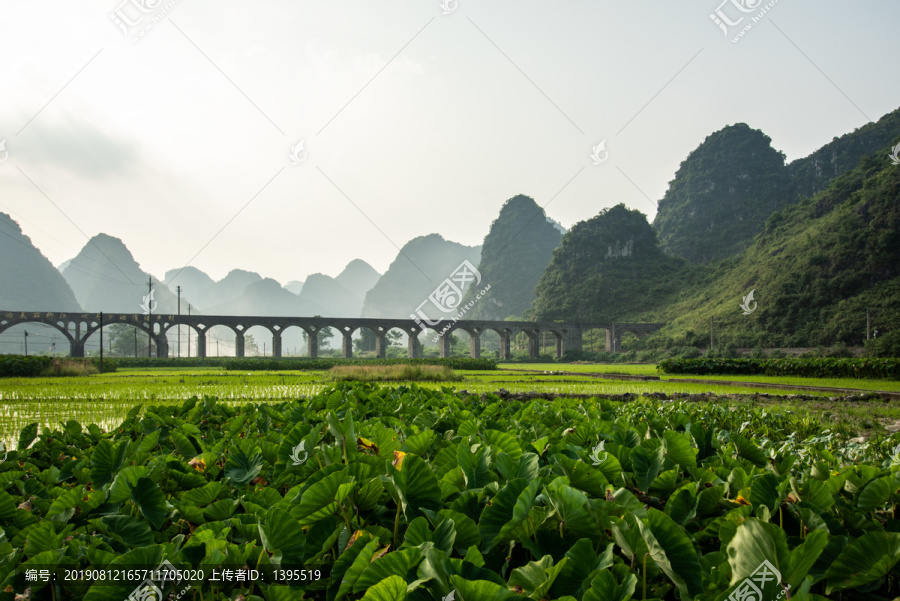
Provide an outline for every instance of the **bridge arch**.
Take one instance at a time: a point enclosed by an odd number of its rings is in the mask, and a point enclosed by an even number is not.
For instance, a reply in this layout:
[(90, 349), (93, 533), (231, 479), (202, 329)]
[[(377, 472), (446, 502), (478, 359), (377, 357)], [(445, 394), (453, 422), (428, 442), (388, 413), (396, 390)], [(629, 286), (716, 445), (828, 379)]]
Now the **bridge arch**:
[(63, 322), (35, 321), (28, 319), (16, 319), (0, 318), (0, 334), (10, 329), (19, 325), (36, 324), (49, 326), (61, 333), (68, 342), (70, 346), (70, 353), (75, 349), (78, 343), (77, 339), (67, 330), (67, 325)]

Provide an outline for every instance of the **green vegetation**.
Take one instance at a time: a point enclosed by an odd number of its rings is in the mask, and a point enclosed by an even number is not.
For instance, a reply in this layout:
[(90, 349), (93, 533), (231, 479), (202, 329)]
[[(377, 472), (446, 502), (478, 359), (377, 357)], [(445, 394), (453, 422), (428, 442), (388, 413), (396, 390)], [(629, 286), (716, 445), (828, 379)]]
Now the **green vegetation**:
[(53, 359), (49, 357), (39, 356), (0, 355), (0, 377), (23, 377), (38, 376), (52, 365)]
[(853, 359), (824, 358), (820, 359), (693, 359), (679, 360), (671, 359), (660, 361), (658, 368), (667, 373), (678, 374), (719, 374), (742, 375), (764, 374), (771, 376), (794, 376), (816, 378), (885, 378), (900, 379), (900, 359)]
[[(764, 584), (765, 598), (774, 598), (789, 586), (793, 600), (892, 598), (898, 595), (897, 550), (900, 538), (892, 528), (900, 462), (895, 452), (900, 434), (857, 442), (840, 423), (825, 432), (819, 419), (727, 401), (700, 403), (641, 401), (621, 404), (600, 399), (521, 401), (408, 387), (339, 384), (308, 400), (231, 407), (208, 396), (176, 406), (134, 407), (111, 433), (70, 419), (60, 428), (25, 427), (0, 470), (0, 523), (5, 533), (0, 585), (23, 593), (24, 579), (14, 582), (14, 570), (38, 565), (57, 570), (156, 568), (163, 561), (205, 574), (180, 584), (207, 601), (233, 599), (441, 599), (454, 592), (458, 599), (628, 600), (633, 599), (725, 599), (765, 560), (781, 573), (781, 581)], [(125, 599), (144, 579), (121, 575), (114, 584), (64, 581), (30, 583), (34, 598)], [(211, 583), (211, 571), (245, 567), (265, 573), (265, 581)], [(302, 568), (314, 576), (288, 582), (277, 570)]]
[(441, 381), (445, 382), (462, 380), (464, 376), (456, 374), (449, 366), (427, 365), (388, 365), (384, 366), (334, 366), (328, 373), (334, 381), (385, 382), (402, 382)]

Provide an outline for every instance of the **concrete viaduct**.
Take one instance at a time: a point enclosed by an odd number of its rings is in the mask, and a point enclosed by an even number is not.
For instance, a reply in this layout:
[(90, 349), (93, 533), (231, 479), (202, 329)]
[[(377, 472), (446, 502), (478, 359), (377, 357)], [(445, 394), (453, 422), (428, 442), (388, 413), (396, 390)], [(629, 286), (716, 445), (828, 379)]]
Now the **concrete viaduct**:
[[(308, 356), (318, 356), (317, 332), (329, 326), (342, 335), (342, 356), (352, 358), (353, 348), (351, 336), (356, 330), (369, 329), (375, 336), (377, 357), (385, 357), (388, 344), (387, 333), (395, 329), (405, 332), (408, 338), (408, 355), (412, 358), (422, 357), (423, 345), (419, 339), (421, 327), (409, 319), (331, 318), (311, 317), (246, 317), (199, 315), (154, 315), (107, 313), (73, 313), (0, 311), (0, 333), (16, 325), (31, 323), (45, 324), (57, 328), (69, 342), (71, 357), (83, 357), (87, 340), (103, 326), (122, 324), (134, 326), (153, 338), (159, 357), (169, 357), (167, 333), (173, 328), (180, 325), (192, 328), (197, 334), (199, 357), (207, 357), (207, 331), (214, 326), (228, 327), (234, 332), (236, 343), (236, 356), (244, 357), (244, 337), (247, 330), (256, 326), (268, 329), (273, 338), (272, 353), (274, 357), (282, 357), (282, 334), (287, 328), (298, 327), (307, 333), (309, 343)], [(450, 355), (450, 334), (460, 329), (470, 335), (470, 355), (479, 358), (481, 349), (480, 338), (485, 331), (493, 331), (500, 336), (500, 360), (510, 359), (510, 341), (521, 332), (526, 336), (528, 355), (536, 359), (539, 353), (540, 335), (550, 333), (556, 341), (556, 358), (562, 358), (565, 351), (582, 351), (582, 335), (585, 330), (600, 329), (606, 330), (606, 351), (619, 352), (618, 342), (622, 334), (629, 332), (641, 337), (662, 328), (662, 324), (602, 324), (545, 322), (460, 320), (454, 323), (444, 322), (428, 328), (427, 337), (437, 340), (442, 358)], [(445, 335), (439, 335), (449, 325)]]

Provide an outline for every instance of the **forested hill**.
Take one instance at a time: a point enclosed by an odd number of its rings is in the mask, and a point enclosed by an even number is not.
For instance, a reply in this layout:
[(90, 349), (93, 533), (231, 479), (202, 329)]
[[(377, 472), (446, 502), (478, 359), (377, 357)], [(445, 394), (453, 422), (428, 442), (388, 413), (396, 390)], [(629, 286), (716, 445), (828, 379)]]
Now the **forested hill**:
[(792, 198), (784, 155), (771, 147), (771, 139), (760, 131), (752, 129), (745, 124), (737, 124), (713, 133), (683, 162), (660, 204), (654, 224), (663, 251), (671, 255), (683, 257), (693, 263), (704, 263), (735, 254), (747, 247), (771, 214), (787, 205)]
[(683, 283), (687, 266), (683, 260), (668, 256), (660, 250), (655, 233), (644, 214), (620, 204), (605, 210), (591, 219), (575, 224), (563, 238), (560, 247), (553, 251), (552, 260), (540, 280), (535, 292), (534, 315), (541, 320), (609, 322), (619, 320), (624, 314), (650, 310), (667, 301)]
[[(849, 345), (862, 344), (866, 330), (866, 308), (873, 317), (872, 327), (879, 329), (886, 345), (892, 336), (900, 343), (900, 259), (900, 166), (893, 165), (887, 157), (889, 146), (863, 159), (855, 169), (833, 181), (823, 192), (788, 207), (770, 217), (750, 247), (740, 255), (703, 270), (699, 281), (682, 289), (679, 298), (673, 297), (662, 308), (633, 315), (637, 319), (668, 322), (662, 335), (690, 343), (692, 334), (708, 340), (709, 317), (716, 318), (722, 342), (732, 341), (740, 346), (829, 346), (839, 342)], [(754, 289), (758, 308), (748, 316), (739, 307), (742, 297)]]
[(795, 198), (808, 198), (825, 189), (833, 179), (855, 168), (863, 157), (877, 152), (892, 145), (900, 134), (900, 109), (884, 116), (877, 122), (867, 124), (851, 133), (838, 137), (809, 156), (792, 162), (788, 166)]
[(562, 234), (556, 225), (548, 220), (545, 211), (530, 196), (518, 195), (505, 202), (498, 217), (493, 223), (483, 243), (481, 261), (478, 267), (482, 277), (481, 285), (468, 288), (463, 304), (474, 300), (478, 292), (487, 285), (491, 286), (490, 293), (474, 305), (468, 317), (472, 319), (501, 320), (514, 316), (521, 316), (531, 305), (535, 297), (535, 287), (544, 271), (550, 262), (553, 250), (559, 246)]
[(785, 165), (783, 154), (772, 147), (769, 136), (744, 124), (731, 125), (710, 135), (681, 165), (659, 206), (654, 225), (664, 252), (701, 264), (736, 255), (749, 246), (755, 235), (761, 232), (768, 217), (783, 208), (822, 191), (837, 177), (855, 168), (863, 157), (882, 151), (900, 136), (900, 108), (879, 120), (833, 140), (809, 156)]

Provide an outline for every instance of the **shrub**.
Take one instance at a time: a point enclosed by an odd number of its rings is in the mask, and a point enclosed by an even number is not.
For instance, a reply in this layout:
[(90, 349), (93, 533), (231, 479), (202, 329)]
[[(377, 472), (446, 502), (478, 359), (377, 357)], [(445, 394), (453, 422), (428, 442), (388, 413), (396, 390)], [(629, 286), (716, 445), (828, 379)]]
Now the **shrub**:
[(453, 370), (446, 365), (352, 365), (350, 366), (333, 366), (329, 372), (334, 381), (351, 381), (372, 382), (393, 381), (397, 382), (410, 381), (459, 381), (463, 379), (462, 375), (455, 374)]
[(688, 374), (751, 375), (763, 374), (769, 376), (792, 376), (818, 378), (900, 378), (900, 359), (808, 358), (773, 359), (720, 359), (707, 357), (702, 359), (683, 360), (667, 359), (659, 362), (658, 369), (668, 373)]
[(4, 355), (0, 357), (0, 377), (33, 377), (38, 376), (52, 365), (53, 358), (49, 357), (37, 356)]
[(843, 342), (839, 342), (839, 343), (830, 348), (825, 350), (823, 356), (827, 357), (844, 358), (849, 358), (853, 356), (853, 355), (849, 348)]
[(873, 357), (893, 357), (895, 358), (900, 357), (900, 329), (883, 334), (866, 342), (865, 347), (867, 355)]
[[(99, 368), (90, 360), (64, 359), (54, 359), (49, 367), (42, 371), (40, 375), (46, 377), (74, 377), (94, 375), (99, 374)], [(104, 360), (104, 370), (106, 370), (106, 363)]]

